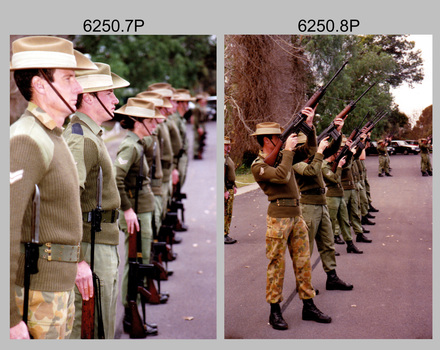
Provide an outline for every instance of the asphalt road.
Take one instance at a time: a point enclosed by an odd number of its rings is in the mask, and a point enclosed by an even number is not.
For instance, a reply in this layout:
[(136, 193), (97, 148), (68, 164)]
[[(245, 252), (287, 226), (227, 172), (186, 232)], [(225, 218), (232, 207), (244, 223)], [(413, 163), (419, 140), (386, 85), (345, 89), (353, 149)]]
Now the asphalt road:
[(314, 300), (319, 309), (332, 317), (332, 324), (321, 324), (301, 319), (302, 303), (296, 294), (293, 268), (287, 262), (284, 289), (284, 300), (281, 305), (284, 317), (290, 328), (285, 331), (276, 331), (268, 324), (269, 307), (265, 300), (265, 288), (267, 260), (265, 256), (265, 220), (268, 200), (260, 189), (250, 186), (241, 189), (235, 199), (230, 236), (238, 240), (236, 244), (225, 246), (225, 280), (224, 339), (429, 339), (433, 338), (432, 227), (432, 177), (421, 177), (419, 155), (396, 155), (391, 157), (392, 177), (377, 177), (378, 156), (368, 156), (366, 162), (374, 207), (380, 210), (376, 215), (374, 226), (364, 226), (371, 231), (368, 235), (372, 243), (355, 243), (365, 253), (361, 255), (346, 254), (345, 245), (336, 245), (336, 249), (341, 255), (337, 257), (337, 272), (340, 278), (354, 285), (353, 291), (326, 291), (325, 286), (326, 276), (316, 249), (312, 254), (313, 273), (312, 280), (314, 287), (320, 291)]
[[(217, 318), (216, 310), (217, 306), (216, 289), (217, 285), (216, 264), (216, 193), (215, 189), (216, 183), (215, 171), (216, 165), (216, 123), (212, 121), (206, 124), (208, 136), (203, 160), (192, 160), (192, 128), (189, 124), (187, 128), (189, 143), (189, 149), (190, 155), (187, 179), (181, 191), (187, 194), (187, 198), (184, 202), (185, 210), (185, 222), (189, 228), (187, 232), (178, 232), (177, 236), (182, 238), (182, 243), (173, 246), (173, 251), (178, 254), (177, 259), (168, 263), (168, 268), (174, 272), (167, 281), (161, 281), (161, 291), (170, 293), (170, 298), (166, 304), (152, 305), (147, 304), (146, 309), (147, 323), (157, 323), (159, 334), (146, 339), (215, 339), (217, 335)], [(122, 322), (124, 311), (119, 295), (115, 339), (129, 339), (129, 335), (122, 330)], [(109, 150), (110, 155), (114, 160), (120, 140), (120, 136), (110, 138), (106, 144)], [(124, 241), (124, 235), (121, 230), (120, 235), (119, 253), (121, 262), (125, 262)], [(120, 263), (120, 282), (121, 284), (123, 263)]]

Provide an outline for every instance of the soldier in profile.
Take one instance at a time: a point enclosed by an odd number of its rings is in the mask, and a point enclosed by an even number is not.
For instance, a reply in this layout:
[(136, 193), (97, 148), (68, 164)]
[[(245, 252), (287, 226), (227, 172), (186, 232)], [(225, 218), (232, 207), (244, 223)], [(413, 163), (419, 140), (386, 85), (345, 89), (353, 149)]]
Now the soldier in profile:
[(269, 322), (274, 329), (283, 330), (288, 329), (288, 324), (283, 318), (280, 303), (283, 299), (283, 286), (285, 267), (285, 252), (287, 248), (291, 257), (295, 274), (297, 288), (299, 297), (303, 302), (302, 320), (311, 320), (322, 323), (330, 323), (332, 318), (323, 313), (315, 306), (313, 299), (316, 294), (311, 282), (312, 267), (311, 267), (308, 232), (307, 226), (301, 214), (299, 203), (299, 192), (292, 165), (315, 154), (317, 148), (316, 133), (313, 125), (314, 109), (307, 107), (301, 112), (307, 116), (306, 122), (312, 129), (304, 145), (297, 148), (297, 134), (291, 134), (286, 140), (280, 163), (277, 167), (272, 167), (264, 162), (265, 157), (273, 151), (282, 131), (278, 123), (266, 122), (258, 124), (254, 133), (261, 148), (258, 157), (251, 166), (252, 173), (256, 181), (267, 196), (270, 203), (267, 210), (266, 255), (269, 260), (267, 271), (266, 300), (270, 305), (270, 313)]
[[(94, 69), (98, 68), (89, 59), (74, 49), (71, 42), (61, 38), (46, 36), (22, 37), (12, 43), (12, 56), (10, 68), (20, 92), (29, 103), (24, 113), (10, 128), (10, 334), (10, 338), (62, 339), (69, 338), (74, 320), (74, 288), (77, 271), (82, 228), (78, 178), (74, 161), (69, 149), (62, 136), (62, 126), (67, 116), (75, 111), (78, 95), (83, 91), (75, 77), (75, 70)], [(29, 290), (29, 311), (24, 315), (28, 325), (22, 320), (24, 303), (24, 267), (25, 261), (24, 244), (33, 241), (38, 245), (38, 272), (31, 275)], [(40, 210), (32, 218), (32, 197), (38, 187), (40, 195)], [(87, 282), (92, 284), (92, 275), (87, 274)], [(37, 228), (39, 223), (39, 229), (33, 229), (33, 222)]]

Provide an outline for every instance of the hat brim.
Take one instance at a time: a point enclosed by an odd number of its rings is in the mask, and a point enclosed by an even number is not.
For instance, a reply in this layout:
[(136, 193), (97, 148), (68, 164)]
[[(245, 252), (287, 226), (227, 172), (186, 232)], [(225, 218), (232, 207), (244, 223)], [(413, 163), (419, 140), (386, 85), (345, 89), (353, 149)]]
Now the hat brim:
[(128, 105), (125, 105), (120, 108), (113, 113), (118, 114), (129, 116), (136, 118), (155, 119), (165, 119), (165, 117), (156, 109), (154, 109), (154, 114), (153, 116), (149, 115), (146, 114), (148, 113), (142, 113), (142, 111), (136, 112), (129, 112), (129, 114), (126, 110)]
[(114, 73), (111, 73), (112, 79), (113, 84), (109, 86), (92, 87), (88, 88), (83, 88), (83, 93), (89, 93), (103, 91), (108, 90), (112, 90), (126, 87), (130, 85), (130, 83), (124, 79)]
[(49, 64), (39, 64), (33, 65), (31, 64), (18, 67), (13, 67), (10, 61), (10, 71), (29, 69), (56, 69), (79, 70), (97, 70), (98, 68), (94, 63), (83, 54), (76, 50), (73, 50), (74, 55), (76, 63), (76, 65), (72, 65), (68, 64), (64, 65), (56, 65), (48, 63)]

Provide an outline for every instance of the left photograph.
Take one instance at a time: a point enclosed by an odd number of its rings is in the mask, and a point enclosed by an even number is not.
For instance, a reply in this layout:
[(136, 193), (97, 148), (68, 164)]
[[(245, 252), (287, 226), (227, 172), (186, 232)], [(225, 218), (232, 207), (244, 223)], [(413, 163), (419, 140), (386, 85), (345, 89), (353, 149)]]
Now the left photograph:
[(55, 35), (10, 35), (10, 339), (216, 339), (216, 250), (216, 39), (215, 35)]

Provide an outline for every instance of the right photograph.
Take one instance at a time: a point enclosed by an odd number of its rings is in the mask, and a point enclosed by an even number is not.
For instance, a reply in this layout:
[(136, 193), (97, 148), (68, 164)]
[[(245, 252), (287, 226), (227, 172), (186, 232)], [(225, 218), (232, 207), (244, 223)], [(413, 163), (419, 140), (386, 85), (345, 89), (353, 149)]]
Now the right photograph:
[(224, 339), (433, 339), (432, 224), (432, 174), (433, 130), (432, 35), (225, 35), (224, 70)]

